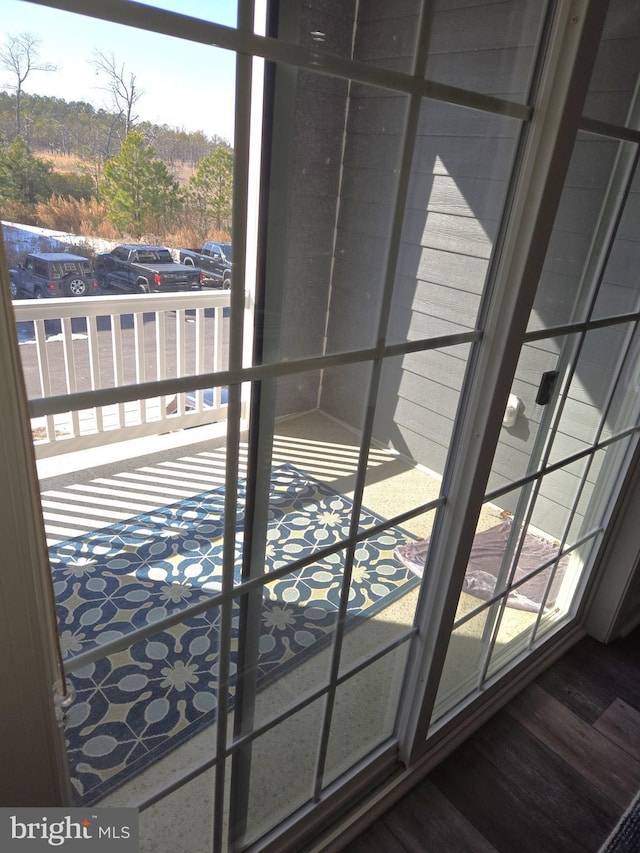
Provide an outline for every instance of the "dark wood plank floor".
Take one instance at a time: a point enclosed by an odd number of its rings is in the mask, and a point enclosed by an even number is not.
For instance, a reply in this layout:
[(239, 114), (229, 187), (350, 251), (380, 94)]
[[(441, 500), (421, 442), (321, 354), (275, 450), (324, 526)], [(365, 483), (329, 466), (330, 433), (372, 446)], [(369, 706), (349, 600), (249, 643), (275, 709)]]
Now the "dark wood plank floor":
[(588, 637), (579, 643), (445, 760), (407, 796), (344, 849), (350, 853), (524, 853), (596, 853), (640, 787), (640, 628), (630, 635), (605, 646)]

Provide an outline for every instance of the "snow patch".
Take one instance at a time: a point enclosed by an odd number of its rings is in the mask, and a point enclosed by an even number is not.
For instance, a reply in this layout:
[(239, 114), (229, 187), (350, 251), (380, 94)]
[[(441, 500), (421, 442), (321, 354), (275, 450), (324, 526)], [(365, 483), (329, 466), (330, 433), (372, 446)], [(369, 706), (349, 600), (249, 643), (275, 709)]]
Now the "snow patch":
[(99, 238), (86, 237), (39, 227), (2, 221), (3, 235), (6, 246), (19, 255), (27, 254), (31, 252), (56, 251), (62, 251), (73, 246), (89, 246), (97, 253), (108, 252), (119, 243)]

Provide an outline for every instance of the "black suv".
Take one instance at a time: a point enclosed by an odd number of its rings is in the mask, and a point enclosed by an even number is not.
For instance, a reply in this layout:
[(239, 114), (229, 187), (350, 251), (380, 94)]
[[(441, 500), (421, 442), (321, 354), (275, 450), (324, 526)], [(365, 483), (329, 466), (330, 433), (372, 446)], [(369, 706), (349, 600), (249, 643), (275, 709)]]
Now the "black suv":
[(33, 253), (26, 255), (25, 262), (10, 270), (11, 297), (16, 298), (76, 297), (98, 293), (98, 284), (94, 277), (91, 263), (87, 258), (69, 253), (54, 252), (50, 253)]

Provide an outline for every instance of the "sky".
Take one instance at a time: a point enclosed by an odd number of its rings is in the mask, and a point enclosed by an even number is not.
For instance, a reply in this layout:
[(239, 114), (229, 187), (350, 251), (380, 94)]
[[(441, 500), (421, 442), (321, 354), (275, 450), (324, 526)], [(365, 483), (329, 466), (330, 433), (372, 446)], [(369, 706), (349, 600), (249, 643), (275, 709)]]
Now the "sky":
[[(235, 67), (234, 53), (187, 42), (44, 7), (21, 0), (1, 0), (1, 40), (3, 47), (8, 36), (26, 32), (37, 38), (40, 61), (58, 66), (55, 72), (32, 71), (23, 86), (27, 93), (59, 97), (67, 101), (84, 100), (99, 108), (112, 109), (112, 103), (105, 89), (106, 79), (98, 74), (91, 63), (95, 49), (114, 56), (118, 66), (124, 64), (126, 74), (133, 73), (142, 94), (135, 109), (140, 119), (190, 131), (201, 131), (210, 137), (216, 135), (233, 144)], [(228, 26), (236, 25), (236, 0), (149, 0), (148, 4)], [(0, 90), (12, 91), (9, 87), (14, 81), (10, 73), (0, 68)]]

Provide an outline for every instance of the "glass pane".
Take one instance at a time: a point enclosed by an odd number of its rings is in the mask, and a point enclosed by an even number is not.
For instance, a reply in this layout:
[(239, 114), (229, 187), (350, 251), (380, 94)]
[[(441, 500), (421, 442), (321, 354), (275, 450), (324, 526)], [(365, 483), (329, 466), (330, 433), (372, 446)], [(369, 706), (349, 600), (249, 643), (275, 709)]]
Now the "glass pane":
[[(26, 140), (33, 150), (52, 154), (51, 141), (56, 136), (57, 169), (76, 172), (79, 164), (95, 179), (94, 169), (101, 170), (104, 160), (116, 152), (122, 139), (127, 97), (120, 104), (122, 115), (114, 100), (113, 85), (121, 76), (120, 96), (133, 85), (133, 123), (172, 168), (182, 163), (181, 179), (186, 179), (201, 157), (212, 152), (216, 143), (234, 141), (235, 53), (213, 47), (16, 0), (3, 3), (3, 30), (9, 34), (29, 33), (36, 38), (39, 61), (55, 67), (47, 71), (32, 70), (26, 83), (28, 92), (53, 99), (46, 105), (31, 104), (24, 112)], [(235, 2), (213, 4), (204, 0), (189, 3), (188, 15), (236, 27)], [(176, 0), (148, 4), (183, 13), (186, 5)], [(75, 109), (62, 112), (57, 98), (74, 104)], [(89, 231), (89, 237), (103, 236), (118, 240), (119, 234), (102, 235)], [(62, 225), (48, 225), (56, 230), (70, 230)]]
[(264, 343), (260, 357), (267, 362), (296, 359), (372, 346), (377, 340), (380, 323), (380, 310), (403, 139), (402, 135), (408, 99), (403, 95), (326, 76), (284, 69), (276, 73), (271, 184), (279, 189), (270, 209), (265, 294)]
[[(479, 679), (479, 669), (482, 659), (482, 652), (486, 645), (484, 634), (487, 624), (488, 610), (485, 609), (458, 626), (452, 631), (432, 715), (432, 724), (436, 722), (452, 708), (476, 691)], [(472, 599), (463, 604), (462, 608), (469, 607), (472, 611), (479, 602)]]
[(399, 700), (408, 650), (408, 644), (403, 644), (338, 686), (333, 710), (323, 785), (328, 785), (355, 763), (394, 733)]
[(143, 4), (151, 7), (187, 15), (190, 17), (235, 28), (237, 20), (237, 0), (228, 0), (223, 3), (212, 3), (208, 0), (189, 0), (188, 8), (179, 0), (147, 0)]
[[(558, 588), (554, 606), (548, 609), (542, 614), (539, 623), (534, 627), (533, 638), (537, 643), (555, 629), (565, 616), (575, 616), (575, 611), (580, 602), (588, 575), (587, 570), (597, 550), (599, 543), (597, 533), (587, 540), (583, 544), (569, 552), (562, 560), (563, 572)], [(496, 661), (494, 665), (499, 665), (507, 661)]]
[(394, 287), (393, 302), (388, 334), (391, 343), (470, 331), (474, 328), (489, 262), (502, 213), (504, 199), (520, 127), (516, 120), (424, 99), (414, 150)]
[[(341, 648), (340, 671), (343, 672), (355, 663), (365, 659), (406, 634), (412, 628), (420, 587), (421, 567), (413, 565), (402, 550), (416, 541), (413, 536), (400, 527), (393, 527), (359, 542), (355, 549), (348, 601), (346, 629)], [(428, 513), (429, 521), (422, 526), (432, 526), (434, 513)]]
[[(256, 422), (260, 424), (259, 446), (264, 448), (264, 456), (255, 481), (256, 496), (255, 515), (257, 528), (251, 554), (251, 565), (245, 565), (243, 571), (255, 577), (308, 557), (321, 550), (338, 546), (350, 537), (353, 506), (352, 496), (359, 456), (359, 434), (366, 410), (370, 365), (364, 365), (361, 369), (337, 368), (331, 371), (330, 382), (335, 396), (350, 400), (350, 408), (343, 410), (341, 420), (317, 407), (329, 378), (321, 371), (297, 374), (261, 384)], [(274, 415), (277, 419), (274, 436), (271, 431)], [(268, 452), (272, 461), (267, 469)]]
[(584, 112), (588, 117), (617, 124), (636, 127), (633, 117), (634, 107), (637, 115), (637, 83), (640, 70), (640, 23), (637, 13), (637, 4), (632, 0), (612, 0), (609, 6), (605, 27), (590, 84)]
[(500, 496), (495, 502), (484, 504), (473, 541), (460, 596), (455, 625), (439, 690), (436, 718), (479, 689), (486, 678), (510, 664), (532, 639), (532, 630), (541, 618), (545, 631), (565, 618), (573, 605), (575, 591), (584, 581), (583, 564), (565, 550), (575, 543), (575, 537), (595, 528), (601, 515), (611, 482), (603, 483), (594, 493), (594, 486), (602, 469), (602, 460), (588, 458), (545, 475), (538, 481)]
[[(637, 423), (639, 414), (638, 410), (639, 406), (640, 382), (639, 370), (640, 362), (639, 347), (640, 331), (636, 328), (634, 332), (624, 358), (613, 394), (610, 411), (608, 418), (608, 424), (610, 432), (618, 432), (633, 426)], [(624, 325), (620, 330), (620, 337), (625, 336), (629, 330)]]
[(574, 512), (569, 517), (566, 538), (567, 547), (574, 545), (582, 536), (592, 534), (602, 523), (602, 519), (607, 517), (610, 510), (610, 493), (617, 487), (621, 466), (625, 465), (632, 439), (628, 437), (617, 441), (600, 450), (596, 451), (590, 459), (586, 474), (584, 485)]
[[(170, 776), (198, 760), (215, 755), (215, 733), (219, 696), (219, 611), (215, 607), (211, 613), (195, 617), (81, 668), (69, 675), (69, 681), (76, 697), (67, 714), (65, 731), (72, 786), (77, 803), (87, 805), (101, 800), (117, 788), (122, 788), (121, 801), (129, 804), (130, 798), (165, 784)], [(101, 629), (103, 640), (112, 639), (122, 629), (110, 611), (118, 607), (118, 618), (125, 621), (133, 614), (139, 601), (135, 585), (125, 586), (121, 597), (113, 593), (113, 577), (106, 571), (103, 584), (96, 579), (86, 585), (95, 593), (99, 591), (113, 600), (102, 602), (99, 593), (92, 610), (81, 597), (80, 584), (76, 582), (73, 599), (65, 601), (57, 588), (61, 642), (68, 659), (88, 635)], [(74, 618), (77, 629), (71, 623), (67, 605), (77, 610)]]
[[(551, 394), (547, 403), (537, 402), (544, 375), (551, 376), (562, 366), (560, 358), (563, 348), (567, 346), (565, 338), (551, 338), (522, 346), (510, 394), (506, 404), (502, 427), (495, 453), (488, 485), (489, 492), (507, 485), (539, 467), (549, 427), (552, 422), (555, 400)], [(558, 375), (553, 388), (556, 392), (562, 383), (562, 376)]]
[[(637, 311), (640, 298), (640, 284), (634, 272), (640, 262), (640, 175), (636, 167), (628, 195), (625, 201), (621, 217), (603, 276), (593, 314), (594, 318), (600, 318), (621, 313)], [(635, 146), (621, 143), (621, 160), (635, 155)]]
[(522, 102), (527, 100), (532, 69), (547, 4), (531, 0), (487, 5), (483, 3), (453, 3), (448, 0), (437, 0), (428, 6), (431, 15), (429, 53), (426, 77), (438, 82)]
[[(315, 689), (327, 686), (343, 576), (344, 552), (338, 552), (317, 563), (265, 585), (260, 607), (256, 604), (250, 614), (258, 610), (259, 626), (258, 650), (254, 660), (245, 659), (241, 675), (254, 670), (258, 692), (256, 703), (256, 726), (289, 708)], [(240, 647), (241, 653), (246, 650), (252, 626), (247, 625)]]
[(368, 465), (365, 499), (368, 506), (374, 508), (382, 499), (388, 508), (385, 514), (389, 518), (438, 498), (469, 354), (470, 346), (466, 344), (386, 359), (383, 367), (378, 392), (373, 434), (375, 446), (389, 448), (387, 462), (381, 466), (372, 461)]
[(411, 74), (413, 68), (413, 57), (418, 29), (420, 5), (418, 0), (403, 3), (400, 10), (397, 6), (376, 2), (358, 3), (351, 0), (338, 4), (316, 3), (311, 0), (304, 0), (298, 4), (280, 4), (277, 35), (279, 39), (301, 45), (317, 55), (316, 64), (322, 66), (325, 54), (352, 59), (369, 64)]
[[(187, 838), (190, 853), (210, 853), (213, 835), (213, 803), (215, 786), (214, 771), (209, 771), (165, 797), (158, 803), (139, 813), (140, 842), (141, 850), (183, 850)], [(104, 802), (104, 806), (119, 805), (115, 802)]]
[(314, 786), (319, 735), (322, 726), (325, 698), (320, 698), (296, 714), (283, 721), (251, 743), (251, 772), (249, 782), (249, 796), (247, 814), (247, 826), (243, 843), (247, 844), (274, 826), (311, 798)]
[[(553, 612), (556, 619), (560, 615), (556, 606), (569, 558), (563, 557), (558, 564), (559, 541), (531, 524), (525, 530), (512, 519), (511, 512), (492, 505), (485, 505), (472, 546), (457, 610), (456, 619), (438, 692), (434, 721), (479, 688), (485, 677), (485, 671), (491, 660), (499, 661), (501, 666), (511, 661), (515, 655), (526, 646), (539, 613)], [(501, 498), (505, 505), (515, 506), (527, 496), (522, 489)], [(495, 597), (495, 603), (482, 605)]]
[[(635, 351), (630, 347), (633, 328), (628, 325), (619, 325), (614, 327), (592, 330), (585, 335), (577, 360), (575, 371), (568, 389), (549, 459), (552, 464), (576, 452), (580, 452), (596, 441), (608, 438), (616, 430), (635, 422), (634, 413), (629, 410), (628, 395), (636, 366)], [(626, 356), (626, 366), (619, 375), (621, 359)]]
[(602, 236), (598, 232), (603, 206), (608, 198), (611, 179), (620, 145), (615, 141), (582, 133), (578, 133), (555, 221), (529, 322), (529, 330), (548, 328), (584, 318), (587, 311), (603, 249)]

